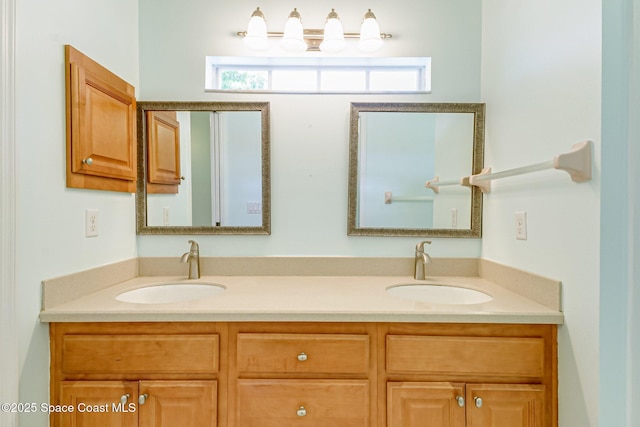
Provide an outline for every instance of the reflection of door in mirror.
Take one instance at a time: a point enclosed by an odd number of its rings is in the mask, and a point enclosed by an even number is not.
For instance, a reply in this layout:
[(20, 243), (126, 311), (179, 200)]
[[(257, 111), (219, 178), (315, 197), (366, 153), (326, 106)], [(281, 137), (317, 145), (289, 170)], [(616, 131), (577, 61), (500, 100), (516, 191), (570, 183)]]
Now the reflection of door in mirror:
[[(358, 227), (367, 228), (452, 229), (470, 229), (471, 206), (469, 189), (465, 187), (449, 188), (436, 196), (432, 190), (425, 188), (425, 182), (437, 176), (445, 178), (468, 175), (472, 168), (473, 148), (469, 141), (473, 141), (474, 127), (474, 115), (470, 113), (365, 112), (359, 113)], [(400, 202), (385, 203), (385, 192), (404, 200)]]
[[(473, 146), (468, 142), (474, 139), (474, 113), (437, 113), (436, 133), (434, 177), (438, 176), (441, 180), (468, 176), (473, 169)], [(440, 229), (470, 229), (472, 216), (471, 189), (465, 186), (449, 186), (443, 188), (434, 198), (434, 223), (433, 228)]]
[[(424, 178), (434, 174), (435, 136), (435, 120), (434, 116), (408, 113), (384, 112), (367, 112), (360, 114), (359, 186), (358, 217), (360, 227), (384, 228), (433, 228), (433, 197), (424, 188)], [(384, 204), (384, 194), (389, 191), (398, 196), (423, 196), (414, 203)]]
[(178, 194), (167, 195), (147, 194), (147, 226), (262, 226), (261, 202), (262, 198), (262, 140), (260, 111), (179, 111), (176, 115), (180, 131), (180, 169), (184, 178)]

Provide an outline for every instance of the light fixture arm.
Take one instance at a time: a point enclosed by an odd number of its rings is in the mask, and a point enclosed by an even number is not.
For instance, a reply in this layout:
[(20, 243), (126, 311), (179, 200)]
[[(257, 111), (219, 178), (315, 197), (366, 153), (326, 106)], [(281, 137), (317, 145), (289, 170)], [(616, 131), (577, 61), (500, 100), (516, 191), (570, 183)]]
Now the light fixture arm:
[[(324, 29), (304, 29), (303, 33), (303, 37), (308, 46), (307, 51), (320, 51), (319, 46), (323, 39), (324, 35)], [(282, 38), (284, 34), (283, 32), (267, 32), (267, 37), (276, 39)], [(360, 33), (351, 33), (344, 32), (344, 39), (360, 39)], [(380, 33), (380, 37), (383, 39), (388, 39), (392, 38), (392, 34), (384, 33)], [(247, 33), (246, 31), (237, 31), (236, 36), (245, 37)]]

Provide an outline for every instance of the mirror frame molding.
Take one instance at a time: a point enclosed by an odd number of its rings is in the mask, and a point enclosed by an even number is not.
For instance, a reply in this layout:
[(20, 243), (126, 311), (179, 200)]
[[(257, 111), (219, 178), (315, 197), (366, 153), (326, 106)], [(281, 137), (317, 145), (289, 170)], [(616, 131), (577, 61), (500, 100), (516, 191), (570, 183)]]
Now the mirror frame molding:
[(482, 171), (484, 156), (485, 108), (485, 103), (365, 103), (351, 102), (350, 122), (349, 165), (348, 192), (348, 217), (347, 234), (351, 236), (409, 236), (432, 237), (461, 238), (480, 238), (482, 234), (482, 191), (477, 187), (471, 186), (471, 229), (433, 229), (405, 228), (370, 228), (357, 226), (358, 159), (359, 137), (359, 112), (413, 112), (436, 113), (474, 113), (474, 128), (472, 170), (469, 175), (478, 174)]
[[(217, 235), (221, 234), (244, 235), (271, 235), (271, 189), (270, 166), (270, 102), (189, 102), (137, 101), (137, 143), (138, 153), (136, 195), (136, 225), (138, 235)], [(251, 226), (147, 226), (147, 212), (146, 187), (147, 175), (146, 166), (147, 162), (146, 135), (146, 111), (261, 111), (262, 167), (262, 226)]]

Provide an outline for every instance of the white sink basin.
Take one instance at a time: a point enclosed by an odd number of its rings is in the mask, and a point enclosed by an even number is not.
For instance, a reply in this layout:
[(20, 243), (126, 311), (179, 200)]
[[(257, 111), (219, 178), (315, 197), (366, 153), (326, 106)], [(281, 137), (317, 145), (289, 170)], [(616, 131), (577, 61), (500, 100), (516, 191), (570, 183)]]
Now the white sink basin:
[(209, 283), (164, 283), (162, 284), (156, 284), (124, 292), (116, 296), (116, 300), (129, 303), (148, 304), (156, 304), (182, 302), (207, 298), (220, 294), (225, 291), (225, 287), (221, 285)]
[(480, 291), (467, 288), (442, 284), (405, 284), (389, 287), (386, 291), (390, 294), (397, 297), (410, 300), (430, 303), (435, 304), (478, 304), (487, 302), (493, 299), (491, 296)]

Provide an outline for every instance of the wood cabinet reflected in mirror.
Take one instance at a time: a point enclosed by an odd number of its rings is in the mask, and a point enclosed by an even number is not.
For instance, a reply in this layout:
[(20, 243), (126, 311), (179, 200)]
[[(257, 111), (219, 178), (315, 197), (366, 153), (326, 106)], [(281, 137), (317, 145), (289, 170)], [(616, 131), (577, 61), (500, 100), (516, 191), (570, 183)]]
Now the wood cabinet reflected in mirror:
[(246, 103), (242, 102), (141, 102), (137, 103), (138, 139), (137, 222), (137, 234), (270, 234), (270, 137), (269, 102)]
[(146, 111), (147, 157), (147, 194), (158, 193), (167, 193), (178, 194), (180, 179), (180, 123), (177, 119), (177, 111)]
[(464, 178), (481, 172), (483, 166), (484, 120), (485, 105), (477, 103), (351, 103), (350, 132), (348, 234), (368, 236), (411, 236), (477, 238), (481, 236), (482, 193), (478, 188), (466, 185), (443, 186), (436, 191), (425, 186), (426, 182), (435, 179), (459, 182)]

